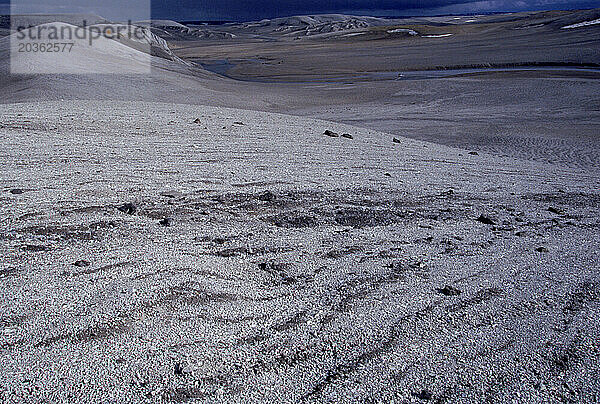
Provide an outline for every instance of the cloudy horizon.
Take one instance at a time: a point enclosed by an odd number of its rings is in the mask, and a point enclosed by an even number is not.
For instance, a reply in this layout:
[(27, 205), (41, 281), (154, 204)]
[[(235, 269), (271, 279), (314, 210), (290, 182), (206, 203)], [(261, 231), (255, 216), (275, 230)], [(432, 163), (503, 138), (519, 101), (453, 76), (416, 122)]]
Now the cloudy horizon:
[[(600, 1), (596, 0), (469, 0), (319, 0), (290, 1), (280, 0), (252, 0), (248, 1), (226, 0), (218, 2), (203, 0), (156, 0), (151, 2), (152, 18), (180, 20), (224, 20), (239, 21), (296, 15), (333, 13), (378, 16), (417, 16), (436, 15), (551, 10), (584, 9), (600, 7)], [(50, 13), (92, 13), (111, 19), (119, 19), (122, 15), (122, 6), (96, 2), (88, 0), (73, 0), (57, 3), (52, 0), (47, 0), (43, 2), (29, 3), (37, 12)], [(10, 0), (0, 0), (0, 14), (10, 14)]]

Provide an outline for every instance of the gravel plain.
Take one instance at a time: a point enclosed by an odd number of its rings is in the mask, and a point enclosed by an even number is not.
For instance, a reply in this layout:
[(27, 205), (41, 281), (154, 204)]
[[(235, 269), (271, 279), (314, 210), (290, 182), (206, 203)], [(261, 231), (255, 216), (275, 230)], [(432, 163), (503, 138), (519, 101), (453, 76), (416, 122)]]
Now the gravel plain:
[[(596, 402), (600, 400), (598, 345), (600, 298), (598, 221), (600, 206), (599, 177), (594, 168), (567, 167), (447, 147), (337, 123), (270, 113), (168, 103), (67, 101), (2, 105), (0, 112), (0, 364), (0, 398), (5, 402), (304, 402)], [(351, 138), (324, 136), (324, 130), (351, 134)]]

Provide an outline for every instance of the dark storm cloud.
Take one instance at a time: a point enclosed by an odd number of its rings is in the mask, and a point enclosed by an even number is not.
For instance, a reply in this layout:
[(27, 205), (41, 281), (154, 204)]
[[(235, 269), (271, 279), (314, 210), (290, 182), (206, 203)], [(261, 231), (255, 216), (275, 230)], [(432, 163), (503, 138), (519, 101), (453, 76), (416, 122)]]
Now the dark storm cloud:
[(175, 3), (171, 0), (155, 0), (152, 4), (153, 16), (157, 18), (200, 19), (221, 19), (244, 20), (304, 14), (331, 13), (363, 14), (374, 15), (419, 15), (447, 13), (474, 12), (514, 11), (530, 10), (588, 8), (600, 7), (600, 0), (444, 0), (245, 0), (223, 0), (219, 1), (209, 0), (180, 0)]
[[(600, 0), (402, 0), (152, 0), (142, 0), (152, 4), (152, 17), (185, 20), (219, 19), (238, 20), (245, 20), (302, 14), (333, 13), (372, 15), (420, 15), (530, 10), (587, 8), (600, 7)], [(93, 0), (60, 0), (61, 7), (66, 13), (69, 7), (77, 8), (81, 12), (82, 6), (99, 12), (111, 7), (111, 0), (107, 4)], [(32, 3), (36, 4), (53, 3), (58, 0), (12, 0), (21, 3)], [(0, 12), (8, 13), (9, 0), (0, 0)], [(119, 11), (126, 3), (122, 3), (114, 10)], [(104, 15), (109, 18), (113, 17), (107, 10)]]

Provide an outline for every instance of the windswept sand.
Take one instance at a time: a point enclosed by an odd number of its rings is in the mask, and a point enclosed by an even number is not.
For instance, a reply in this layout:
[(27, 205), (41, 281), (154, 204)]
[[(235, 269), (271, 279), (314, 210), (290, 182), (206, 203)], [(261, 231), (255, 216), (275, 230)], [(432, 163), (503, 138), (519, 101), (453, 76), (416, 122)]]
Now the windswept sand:
[[(442, 402), (509, 401), (598, 401), (600, 298), (598, 219), (600, 211), (599, 176), (586, 170), (491, 156), (402, 138), (393, 143), (391, 135), (330, 122), (242, 110), (158, 103), (84, 101), (4, 105), (0, 111), (1, 201), (0, 397), (6, 402), (73, 401), (124, 402), (197, 400), (207, 402), (304, 401), (418, 401), (428, 397)], [(353, 139), (323, 136), (324, 129), (351, 134)], [(116, 208), (130, 202), (138, 209), (131, 215)], [(168, 228), (158, 223), (164, 218), (171, 218)], [(496, 224), (476, 221), (482, 215)]]

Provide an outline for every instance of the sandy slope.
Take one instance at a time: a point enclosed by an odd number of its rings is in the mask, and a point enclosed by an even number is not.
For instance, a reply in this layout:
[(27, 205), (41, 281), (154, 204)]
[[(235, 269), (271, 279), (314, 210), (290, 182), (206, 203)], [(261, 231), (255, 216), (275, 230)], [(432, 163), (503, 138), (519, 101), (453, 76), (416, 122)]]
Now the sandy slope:
[[(230, 109), (168, 104), (83, 101), (3, 105), (0, 111), (0, 200), (0, 398), (7, 402), (74, 401), (140, 402), (177, 401), (284, 402), (337, 400), (475, 402), (598, 401), (600, 280), (598, 274), (599, 178), (585, 171), (480, 154), (404, 139), (394, 144), (390, 135), (311, 119)], [(325, 128), (352, 134), (353, 139), (323, 136)], [(132, 216), (116, 208), (129, 201), (138, 208)], [(462, 293), (448, 297), (438, 291), (448, 284)], [(483, 213), (497, 224), (485, 224), (475, 220)], [(72, 266), (76, 260), (88, 260), (89, 266)], [(159, 225), (162, 218), (172, 218), (169, 227)]]
[[(20, 35), (16, 33), (0, 39), (0, 57), (3, 61), (2, 65), (10, 62), (11, 72), (21, 74), (149, 74), (151, 65), (151, 56), (147, 53), (134, 49), (115, 40), (108, 39), (98, 33), (98, 37), (91, 40), (91, 28), (79, 30), (87, 33), (85, 37), (80, 33), (80, 39), (75, 36), (76, 26), (65, 23), (56, 22), (41, 25), (25, 30), (21, 34), (36, 40), (21, 39)], [(38, 51), (34, 52), (20, 51), (19, 44), (38, 42), (43, 44), (56, 42), (73, 44), (56, 52)], [(52, 32), (69, 33), (70, 36), (51, 41), (48, 39)]]

